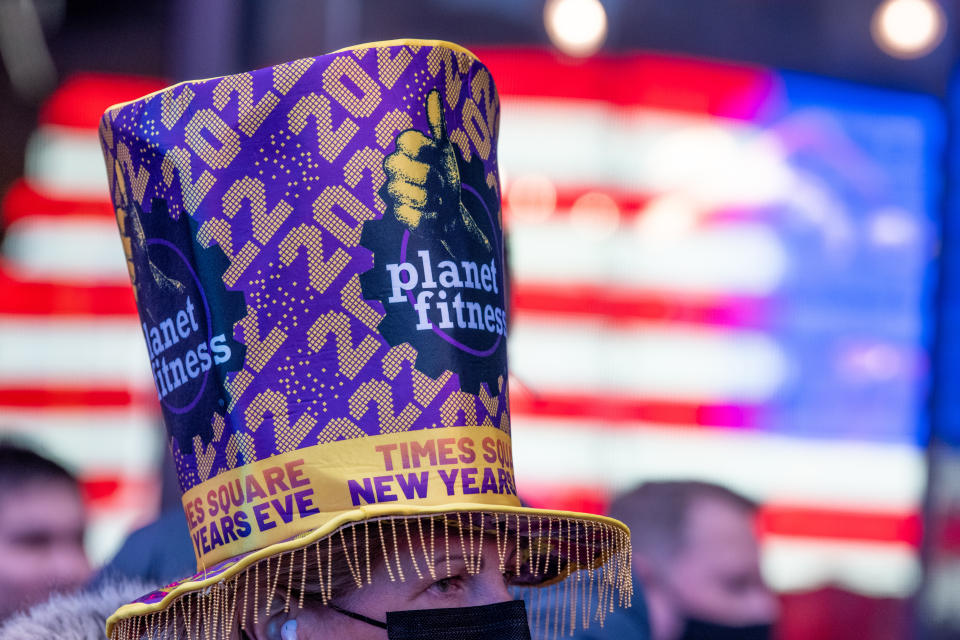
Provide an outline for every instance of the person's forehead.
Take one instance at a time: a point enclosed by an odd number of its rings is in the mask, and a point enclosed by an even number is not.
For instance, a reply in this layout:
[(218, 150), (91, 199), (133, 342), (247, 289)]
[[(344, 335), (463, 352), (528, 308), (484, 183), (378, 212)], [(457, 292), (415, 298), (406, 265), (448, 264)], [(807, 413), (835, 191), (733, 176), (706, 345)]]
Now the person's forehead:
[(692, 551), (702, 547), (715, 548), (723, 545), (732, 549), (756, 547), (755, 513), (741, 505), (715, 498), (705, 497), (693, 501), (687, 512), (684, 525), (684, 536), (687, 548)]
[(83, 518), (83, 504), (77, 488), (68, 483), (57, 481), (31, 482), (20, 487), (0, 491), (0, 530), (50, 529), (75, 528)]

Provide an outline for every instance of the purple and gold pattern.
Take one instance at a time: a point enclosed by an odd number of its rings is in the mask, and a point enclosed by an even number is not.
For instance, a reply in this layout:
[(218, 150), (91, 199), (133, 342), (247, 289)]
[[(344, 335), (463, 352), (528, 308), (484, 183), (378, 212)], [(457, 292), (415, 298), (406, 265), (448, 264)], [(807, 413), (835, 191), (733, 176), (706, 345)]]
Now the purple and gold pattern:
[[(445, 47), (404, 45), (347, 51), (223, 78), (182, 84), (110, 110), (102, 121), (101, 132), (115, 200), (142, 208), (142, 216), (165, 215), (168, 228), (190, 228), (195, 243), (180, 250), (197, 252), (213, 247), (227, 258), (225, 272), (197, 274), (205, 286), (243, 293), (246, 310), (233, 329), (233, 339), (247, 348), (242, 370), (225, 374), (226, 405), (205, 415), (176, 413), (163, 403), (168, 422), (204, 423), (199, 432), (173, 443), (182, 490), (241, 464), (312, 444), (389, 432), (488, 422), (509, 432), (509, 415), (502, 389), (486, 386), (477, 395), (461, 393), (456, 374), (430, 378), (413, 367), (417, 354), (409, 345), (389, 346), (376, 331), (384, 315), (382, 304), (362, 299), (359, 276), (373, 265), (371, 252), (359, 244), (363, 222), (382, 218), (387, 207), (378, 193), (387, 182), (383, 165), (401, 131), (417, 128), (428, 132), (426, 106), (429, 87), (439, 87), (450, 140), (468, 161), (477, 155), (485, 170), (485, 186), (498, 200), (495, 140), (499, 106), (489, 72), (467, 52)], [(145, 288), (134, 264), (136, 290)], [(151, 211), (151, 204), (163, 201), (165, 212)], [(156, 375), (170, 381), (169, 369)], [(142, 316), (146, 304), (137, 296)]]

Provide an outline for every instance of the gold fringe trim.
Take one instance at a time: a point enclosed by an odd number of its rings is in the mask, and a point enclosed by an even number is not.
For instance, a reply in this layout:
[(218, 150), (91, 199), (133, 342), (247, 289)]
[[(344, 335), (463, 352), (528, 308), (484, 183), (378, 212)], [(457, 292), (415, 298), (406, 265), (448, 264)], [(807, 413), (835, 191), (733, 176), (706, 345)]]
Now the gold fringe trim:
[[(391, 516), (369, 521), (355, 522), (320, 540), (264, 558), (238, 574), (201, 589), (184, 594), (160, 611), (120, 619), (113, 625), (110, 640), (230, 640), (236, 631), (259, 625), (261, 608), (265, 617), (289, 611), (293, 598), (302, 609), (308, 596), (324, 606), (334, 597), (334, 566), (346, 567), (351, 588), (372, 584), (374, 565), (381, 557), (391, 581), (405, 581), (403, 547), (409, 548), (408, 566), (412, 565), (419, 579), (450, 576), (450, 536), (460, 543), (468, 574), (480, 572), (484, 541), (495, 542), (500, 571), (515, 571), (520, 580), (544, 580), (541, 584), (514, 585), (515, 595), (526, 600), (533, 638), (544, 639), (568, 637), (596, 622), (602, 626), (607, 615), (617, 607), (630, 607), (632, 595), (631, 547), (629, 534), (619, 527), (592, 520), (492, 512), (477, 512), (428, 516)], [(440, 535), (447, 558), (444, 576), (432, 563)], [(513, 566), (506, 566), (511, 550), (517, 558)], [(421, 569), (416, 556), (423, 558), (427, 571)]]

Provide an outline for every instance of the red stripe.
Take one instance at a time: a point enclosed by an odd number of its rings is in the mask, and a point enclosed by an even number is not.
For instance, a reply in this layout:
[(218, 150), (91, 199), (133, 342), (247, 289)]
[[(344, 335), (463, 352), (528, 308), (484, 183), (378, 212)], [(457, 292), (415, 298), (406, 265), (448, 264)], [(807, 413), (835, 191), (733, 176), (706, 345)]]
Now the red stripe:
[(490, 69), (500, 94), (544, 98), (598, 100), (625, 105), (641, 105), (654, 109), (662, 109), (743, 119), (756, 119), (760, 107), (769, 102), (771, 94), (779, 90), (776, 77), (772, 72), (755, 67), (645, 54), (620, 56), (599, 55), (586, 60), (568, 58), (553, 50), (539, 49), (480, 49), (475, 50), (478, 56)]
[(62, 199), (34, 189), (25, 179), (19, 179), (11, 185), (0, 203), (0, 215), (7, 226), (21, 219), (34, 216), (57, 217), (71, 217), (90, 216), (100, 218), (114, 218), (114, 211), (106, 192), (102, 198)]
[(744, 297), (695, 295), (578, 283), (557, 284), (517, 281), (511, 289), (511, 302), (518, 319), (529, 313), (557, 314), (581, 317), (597, 318), (616, 324), (644, 321), (675, 323), (687, 323), (742, 327), (747, 326), (767, 326), (770, 321), (771, 310), (769, 301)]
[[(915, 512), (887, 511), (872, 511), (797, 505), (773, 502), (762, 505), (758, 514), (757, 524), (759, 535), (764, 537), (772, 535), (825, 540), (907, 544), (918, 549), (922, 536), (922, 523), (920, 515)], [(524, 481), (521, 496), (525, 503), (534, 507), (605, 514), (611, 498), (610, 490), (598, 487), (543, 485)]]
[(157, 479), (151, 476), (102, 473), (84, 474), (79, 479), (81, 493), (88, 508), (95, 510), (126, 508), (143, 508), (151, 498), (159, 495), (159, 483)]
[(64, 316), (68, 315), (91, 316), (136, 316), (136, 309), (131, 286), (102, 283), (79, 284), (49, 281), (32, 281), (16, 277), (15, 272), (9, 263), (0, 262), (0, 315)]
[(118, 491), (121, 486), (123, 481), (118, 477), (106, 476), (95, 476), (91, 477), (85, 477), (80, 479), (81, 490), (85, 501), (89, 503), (93, 503), (104, 500), (112, 496)]
[(648, 422), (684, 426), (703, 426), (737, 428), (749, 428), (759, 422), (759, 408), (746, 406), (692, 403), (659, 399), (641, 399), (634, 396), (621, 396), (610, 394), (572, 394), (536, 393), (521, 386), (511, 392), (511, 412), (516, 415), (584, 419), (627, 425), (639, 422)]
[(159, 79), (139, 76), (99, 73), (81, 73), (68, 78), (61, 86), (57, 88), (41, 109), (38, 119), (40, 124), (47, 124), (96, 130), (100, 119), (106, 109), (115, 104), (135, 99), (163, 88), (166, 84)]
[(155, 397), (147, 391), (140, 391), (130, 388), (41, 387), (0, 387), (0, 407), (10, 408), (77, 409), (81, 410), (115, 408), (129, 408), (134, 406), (153, 407), (155, 403)]
[(882, 542), (901, 542), (919, 548), (922, 534), (922, 521), (919, 514), (887, 511), (872, 512), (789, 505), (769, 504), (760, 509), (758, 524), (761, 535), (772, 535)]

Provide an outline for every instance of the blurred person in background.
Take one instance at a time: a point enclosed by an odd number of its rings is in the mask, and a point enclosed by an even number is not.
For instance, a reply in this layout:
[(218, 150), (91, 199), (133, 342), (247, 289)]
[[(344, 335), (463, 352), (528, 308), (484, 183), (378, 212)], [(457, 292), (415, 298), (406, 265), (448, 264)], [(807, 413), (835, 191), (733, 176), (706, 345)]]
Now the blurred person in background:
[(779, 613), (778, 601), (763, 581), (760, 570), (759, 546), (755, 530), (756, 503), (743, 496), (719, 485), (695, 481), (648, 482), (616, 498), (611, 505), (610, 514), (630, 526), (633, 545), (633, 569), (646, 601), (647, 611), (637, 611), (643, 599), (635, 597), (633, 609), (616, 613), (602, 629), (580, 638), (651, 638), (655, 640), (755, 640), (770, 638)]
[(63, 467), (27, 449), (9, 444), (0, 444), (0, 621), (23, 609), (45, 600), (55, 591), (71, 591), (83, 585), (90, 576), (91, 568), (83, 547), (85, 520), (84, 506), (77, 480)]

